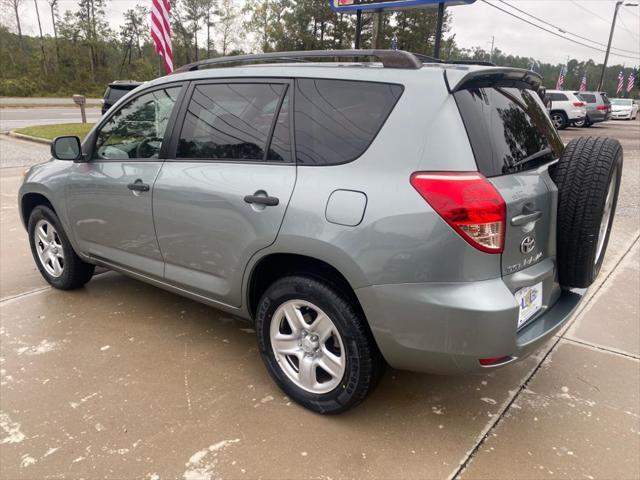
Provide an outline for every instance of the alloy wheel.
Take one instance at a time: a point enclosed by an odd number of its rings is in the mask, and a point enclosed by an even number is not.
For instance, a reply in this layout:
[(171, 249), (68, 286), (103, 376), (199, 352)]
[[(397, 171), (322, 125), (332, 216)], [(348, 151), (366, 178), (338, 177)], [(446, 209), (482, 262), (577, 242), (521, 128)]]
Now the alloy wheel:
[(46, 220), (40, 220), (36, 225), (34, 232), (34, 242), (39, 261), (47, 273), (53, 277), (60, 277), (64, 270), (65, 263), (64, 250), (59, 235), (51, 223)]
[(607, 193), (598, 236), (595, 260), (595, 264), (597, 265), (603, 252), (603, 249), (610, 221), (614, 200), (617, 181), (617, 170), (614, 170), (611, 179)]

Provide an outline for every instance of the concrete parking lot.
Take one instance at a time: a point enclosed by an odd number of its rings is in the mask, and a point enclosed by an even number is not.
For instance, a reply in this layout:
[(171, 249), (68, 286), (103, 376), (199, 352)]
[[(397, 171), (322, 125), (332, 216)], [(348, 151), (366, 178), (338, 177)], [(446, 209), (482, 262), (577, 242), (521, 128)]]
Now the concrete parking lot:
[(18, 214), (16, 194), (25, 165), (47, 158), (47, 147), (0, 136), (0, 265), (0, 394), (0, 479), (61, 478), (146, 478), (151, 479), (260, 478), (325, 479), (354, 478), (477, 478), (496, 479), (569, 478), (636, 479), (640, 477), (640, 122), (611, 122), (590, 128), (563, 131), (565, 141), (578, 135), (609, 135), (621, 140), (626, 154), (617, 215), (603, 270), (569, 324), (536, 355), (516, 365), (484, 375), (441, 377), (388, 370), (378, 390), (358, 408), (340, 416), (322, 417), (294, 405), (271, 381), (260, 359), (252, 326), (211, 308), (111, 272), (100, 273), (83, 289), (67, 293), (50, 289), (37, 273)]

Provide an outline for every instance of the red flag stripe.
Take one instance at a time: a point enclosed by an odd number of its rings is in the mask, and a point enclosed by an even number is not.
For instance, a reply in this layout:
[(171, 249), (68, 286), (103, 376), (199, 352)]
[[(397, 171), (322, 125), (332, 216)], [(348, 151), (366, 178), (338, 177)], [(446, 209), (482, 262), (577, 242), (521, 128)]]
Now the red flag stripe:
[(166, 73), (171, 73), (173, 69), (170, 18), (170, 5), (169, 0), (152, 0), (151, 17), (151, 35), (154, 45), (155, 50), (163, 59)]
[(165, 31), (170, 33), (170, 25), (169, 21), (170, 17), (169, 13), (169, 9), (163, 2), (159, 2), (153, 1), (152, 6), (156, 11), (156, 18), (163, 22), (163, 27)]

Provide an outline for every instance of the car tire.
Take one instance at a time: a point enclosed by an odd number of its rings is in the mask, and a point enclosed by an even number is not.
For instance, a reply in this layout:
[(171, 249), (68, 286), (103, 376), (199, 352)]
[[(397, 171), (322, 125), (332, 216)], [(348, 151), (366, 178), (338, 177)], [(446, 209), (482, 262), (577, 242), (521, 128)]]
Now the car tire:
[(573, 122), (573, 126), (580, 128), (583, 128), (591, 126), (591, 123), (588, 118), (585, 118), (585, 119)]
[(256, 315), (256, 331), (261, 355), (272, 378), (289, 397), (301, 405), (313, 411), (324, 414), (335, 414), (348, 410), (363, 401), (373, 390), (381, 378), (385, 364), (359, 307), (333, 285), (311, 277), (296, 275), (282, 278), (273, 283), (266, 291), (259, 302)]
[(37, 206), (30, 214), (28, 222), (28, 232), (31, 251), (40, 273), (49, 284), (58, 289), (65, 290), (72, 290), (83, 286), (92, 278), (95, 266), (80, 259), (73, 249), (56, 214), (48, 206)]
[(560, 284), (565, 287), (586, 288), (596, 279), (602, 265), (609, 239), (616, 208), (623, 165), (623, 154), (621, 144), (615, 139), (603, 137), (581, 137), (570, 142), (552, 172), (552, 177), (558, 188), (557, 241), (557, 258)]
[(567, 116), (564, 112), (560, 111), (555, 111), (551, 113), (551, 118), (553, 123), (557, 130), (563, 130), (567, 128), (568, 124), (568, 120)]

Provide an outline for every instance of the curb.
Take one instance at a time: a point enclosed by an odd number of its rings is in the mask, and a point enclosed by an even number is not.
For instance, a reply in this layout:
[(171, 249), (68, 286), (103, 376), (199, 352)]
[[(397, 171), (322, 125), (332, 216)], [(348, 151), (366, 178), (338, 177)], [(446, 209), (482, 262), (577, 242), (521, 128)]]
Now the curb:
[(18, 139), (47, 145), (51, 145), (51, 141), (43, 138), (36, 137), (15, 132), (15, 129), (7, 133), (8, 136)]

